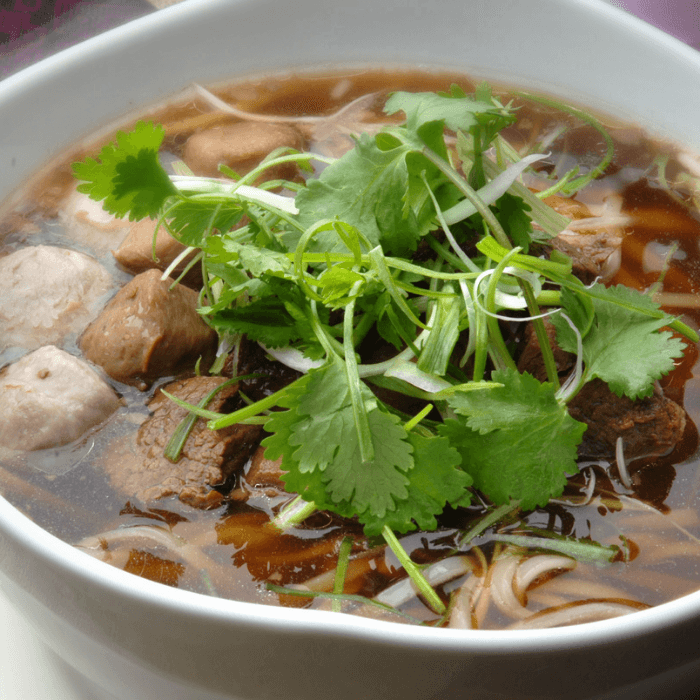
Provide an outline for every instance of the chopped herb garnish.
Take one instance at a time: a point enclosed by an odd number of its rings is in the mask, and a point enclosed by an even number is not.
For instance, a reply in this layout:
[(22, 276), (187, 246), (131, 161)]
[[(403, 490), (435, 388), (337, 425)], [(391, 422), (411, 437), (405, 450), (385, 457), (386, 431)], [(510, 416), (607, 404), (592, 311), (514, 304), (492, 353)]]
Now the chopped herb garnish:
[[(655, 381), (670, 371), (685, 346), (666, 326), (697, 342), (697, 335), (636, 290), (599, 284), (587, 288), (571, 274), (571, 262), (560, 253), (547, 260), (528, 253), (532, 245), (558, 234), (569, 220), (550, 209), (518, 181), (520, 174), (545, 156), (534, 153), (520, 160), (500, 132), (515, 121), (516, 109), (497, 100), (485, 85), (472, 98), (454, 86), (448, 95), (395, 93), (386, 103), (386, 113), (407, 115), (403, 125), (389, 125), (374, 136), (359, 134), (354, 148), (338, 159), (320, 158), (327, 167), (304, 184), (287, 183), (293, 198), (250, 186), (276, 159), (266, 161), (242, 180), (169, 176), (157, 161), (164, 129), (142, 121), (93, 158), (73, 166), (80, 188), (117, 217), (154, 218), (184, 245), (199, 249), (205, 284), (200, 314), (226, 339), (243, 334), (304, 374), (300, 379), (264, 399), (224, 416), (193, 406), (213, 430), (261, 415), (268, 435), (262, 443), (271, 459), (281, 458), (286, 488), (300, 497), (276, 522), (293, 522), (318, 508), (359, 520), (368, 536), (384, 535), (436, 611), (444, 607), (393, 534), (435, 529), (444, 508), (470, 505), (476, 491), (506, 513), (512, 508), (533, 509), (562, 494), (568, 476), (577, 472), (577, 448), (587, 427), (570, 416), (566, 405), (587, 381), (600, 377), (616, 393), (634, 398), (651, 395)], [(550, 382), (518, 372), (498, 321), (514, 311), (534, 319)], [(540, 317), (551, 313), (560, 347), (578, 355), (578, 371), (561, 390)], [(430, 407), (409, 417), (382, 402), (371, 389), (379, 385), (425, 400)], [(396, 349), (395, 357), (377, 364), (363, 364), (358, 348), (371, 329)], [(569, 192), (600, 175), (610, 162), (612, 142), (597, 121), (608, 148), (602, 162), (583, 177), (569, 172), (556, 189)], [(279, 157), (307, 168), (313, 154), (287, 153)], [(528, 546), (532, 537), (498, 535), (504, 541)], [(431, 253), (414, 260), (419, 245)]]

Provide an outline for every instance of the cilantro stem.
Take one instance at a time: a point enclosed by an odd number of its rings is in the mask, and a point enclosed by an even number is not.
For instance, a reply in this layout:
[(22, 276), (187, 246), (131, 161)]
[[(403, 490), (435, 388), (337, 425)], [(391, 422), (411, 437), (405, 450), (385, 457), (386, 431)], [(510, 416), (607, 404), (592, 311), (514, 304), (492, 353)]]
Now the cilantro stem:
[[(333, 593), (339, 595), (344, 593), (345, 580), (348, 566), (350, 553), (352, 548), (353, 541), (351, 537), (345, 536), (340, 545), (338, 556), (338, 562), (335, 575)], [(331, 610), (334, 612), (341, 612), (341, 600), (335, 597), (331, 603)]]
[[(178, 425), (168, 442), (164, 451), (164, 455), (170, 462), (177, 462), (185, 443), (191, 432), (199, 416), (191, 411)], [(198, 408), (205, 408), (218, 392), (240, 381), (243, 377), (235, 377), (222, 383), (206, 395), (201, 400), (197, 405)]]
[(336, 339), (326, 332), (318, 315), (317, 307), (317, 303), (315, 299), (311, 299), (309, 303), (309, 308), (311, 313), (307, 315), (315, 334), (329, 357), (340, 356), (344, 351), (343, 347)]
[[(531, 217), (543, 230), (550, 238), (557, 235), (569, 225), (570, 219), (560, 214), (539, 199), (538, 196), (521, 183), (516, 181), (512, 184), (510, 189), (511, 193), (521, 198), (531, 209)], [(520, 157), (517, 152), (500, 134), (496, 139), (496, 143), (512, 162), (516, 162)], [(484, 164), (488, 177), (495, 177), (501, 172), (498, 165), (487, 159)]]
[(493, 540), (527, 548), (534, 548), (552, 551), (568, 556), (578, 561), (594, 563), (600, 565), (611, 563), (620, 553), (620, 548), (616, 545), (605, 546), (593, 541), (588, 542), (560, 537), (552, 537), (495, 533), (490, 536)]
[(590, 126), (601, 134), (606, 144), (606, 152), (600, 163), (587, 174), (569, 182), (563, 191), (568, 197), (573, 194), (596, 178), (602, 176), (612, 161), (614, 154), (614, 143), (610, 135), (600, 122), (591, 115), (576, 108), (556, 100), (550, 98), (538, 96), (522, 92), (515, 94), (528, 100), (551, 107), (574, 116)]
[(272, 158), (269, 157), (262, 161), (259, 165), (237, 181), (237, 185), (252, 185), (265, 171), (280, 165), (292, 162), (300, 164), (306, 163), (307, 169), (311, 169), (309, 162), (313, 160), (329, 165), (333, 163), (335, 159), (326, 157), (319, 154), (309, 152), (307, 153), (292, 153)]
[(465, 268), (473, 272), (479, 273), (480, 271), (478, 267), (464, 252), (457, 242), (452, 233), (447, 222), (446, 222), (441, 208), (433, 191), (428, 182), (424, 172), (420, 174), (422, 179), (436, 211), (438, 220), (442, 229), (454, 252), (462, 263)]
[(556, 363), (547, 332), (542, 318), (537, 318), (540, 314), (540, 309), (530, 284), (523, 280), (519, 280), (519, 284), (523, 292), (528, 308), (530, 314), (533, 318), (532, 323), (539, 345), (543, 359), (548, 381), (550, 381), (557, 389), (560, 385)]
[(483, 533), (485, 530), (498, 522), (508, 514), (515, 512), (519, 509), (519, 502), (512, 502), (499, 506), (484, 516), (461, 537), (459, 541), (459, 546), (462, 547), (471, 542), (476, 537)]
[[(431, 278), (443, 280), (458, 280), (473, 279), (479, 274), (476, 272), (469, 272), (455, 273), (434, 271), (403, 259), (384, 255), (383, 259), (387, 267)], [(317, 253), (303, 252), (303, 261), (304, 265), (323, 264), (338, 262), (355, 262), (354, 255), (347, 253)], [(362, 255), (360, 261), (363, 266), (368, 268), (372, 267), (372, 258), (368, 255)], [(296, 253), (286, 253), (286, 257), (291, 261), (295, 260)], [(454, 266), (461, 268), (461, 263)], [(452, 265), (455, 261), (448, 260)]]
[(462, 193), (473, 205), (493, 234), (494, 238), (505, 247), (511, 248), (512, 246), (508, 237), (498, 220), (489, 207), (483, 201), (478, 194), (460, 175), (451, 165), (426, 146), (422, 151), (423, 155), (441, 170), (446, 176)]
[(374, 324), (376, 319), (372, 314), (367, 313), (362, 315), (353, 332), (353, 344), (356, 346), (363, 340)]
[[(491, 210), (471, 187), (456, 171), (439, 156), (426, 147), (423, 151), (424, 155), (440, 169), (465, 196), (474, 206), (487, 224), (497, 242), (507, 249), (511, 249), (512, 245), (507, 235)], [(534, 318), (532, 321), (543, 357), (548, 380), (558, 387), (559, 383), (556, 365), (544, 324), (541, 318)], [(510, 356), (508, 352), (503, 353), (503, 348), (499, 342), (502, 338), (495, 319), (486, 318), (485, 323), (497, 351), (497, 355), (503, 359)], [(519, 283), (523, 291), (530, 314), (534, 317), (539, 315), (539, 309), (532, 289), (527, 282), (521, 281)], [(484, 344), (477, 353), (479, 364), (475, 366), (474, 379), (481, 379), (485, 370), (485, 362), (486, 358)]]
[(417, 425), (431, 412), (434, 407), (433, 404), (428, 404), (415, 416), (408, 421), (404, 424), (404, 428), (406, 432), (410, 432)]
[[(467, 269), (464, 262), (456, 255), (435, 239), (434, 235), (428, 235), (425, 239), (433, 250), (446, 262), (456, 268)], [(477, 274), (480, 274), (481, 270), (479, 270)]]
[[(500, 361), (498, 364), (503, 368), (517, 369), (516, 365), (509, 352), (502, 335), (496, 317), (486, 315), (486, 321), (490, 339)], [(496, 310), (495, 299), (498, 283), (511, 258), (519, 252), (520, 248), (515, 248), (499, 262), (490, 278), (486, 298), (486, 309), (493, 314)]]
[[(361, 390), (357, 359), (353, 342), (355, 298), (345, 307), (344, 318), (344, 337), (345, 367), (347, 375), (354, 419), (357, 432), (361, 461), (366, 464), (374, 459), (375, 453), (369, 421)], [(352, 288), (350, 296), (354, 295), (362, 282), (357, 282)]]
[(200, 411), (198, 415), (209, 418), (208, 428), (212, 430), (218, 430), (236, 424), (243, 420), (257, 415), (277, 405), (279, 401), (287, 395), (290, 388), (305, 378), (301, 377), (285, 387), (257, 402), (226, 415), (216, 414)]
[(296, 496), (294, 499), (283, 507), (270, 523), (280, 530), (284, 531), (301, 523), (318, 509), (313, 501), (307, 502), (300, 496)]
[(382, 530), (382, 535), (420, 592), (424, 597), (433, 611), (440, 615), (444, 613), (446, 608), (436, 592), (428, 582), (417, 565), (411, 559), (391, 529), (386, 524)]
[(416, 325), (423, 329), (427, 329), (426, 325), (418, 319), (408, 305), (404, 297), (397, 288), (392, 276), (387, 267), (381, 246), (377, 246), (368, 253), (373, 267), (379, 279), (384, 285), (394, 301), (404, 314)]
[(472, 333), (474, 334), (474, 366), (472, 375), (473, 381), (479, 381), (483, 380), (486, 368), (486, 364), (488, 355), (488, 333), (487, 316), (483, 311), (476, 303), (474, 306), (474, 327), (470, 329), (470, 338)]

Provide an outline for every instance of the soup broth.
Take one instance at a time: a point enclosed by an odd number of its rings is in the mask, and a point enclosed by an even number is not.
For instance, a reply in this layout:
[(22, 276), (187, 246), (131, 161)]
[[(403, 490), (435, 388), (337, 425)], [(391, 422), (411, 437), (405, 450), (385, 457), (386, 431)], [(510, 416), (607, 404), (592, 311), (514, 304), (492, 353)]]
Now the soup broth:
[[(437, 528), (399, 534), (400, 544), (433, 588), (444, 609), (417, 594), (398, 555), (379, 535), (366, 536), (359, 520), (320, 509), (284, 528), (274, 526), (295, 497), (283, 489), (278, 466), (263, 461), (261, 420), (226, 428), (226, 447), (211, 439), (202, 418), (189, 439), (204, 445), (212, 463), (205, 463), (187, 446), (175, 459), (207, 482), (182, 491), (165, 472), (142, 486), (140, 471), (161, 469), (160, 456), (188, 412), (164, 398), (163, 389), (195, 405), (216, 388), (206, 408), (226, 414), (279, 392), (311, 367), (273, 361), (252, 335), (212, 339), (204, 322), (196, 352), (170, 348), (158, 367), (129, 375), (113, 352), (101, 366), (86, 339), (108, 335), (111, 326), (129, 338), (135, 324), (142, 335), (159, 334), (130, 307), (101, 323), (98, 317), (131, 280), (157, 268), (175, 277), (195, 254), (163, 253), (158, 262), (123, 254), (123, 244), (140, 224), (108, 215), (77, 190), (70, 164), (97, 154), (112, 135), (96, 144), (90, 139), (38, 174), (0, 217), (0, 265), (25, 250), (42, 255), (65, 249), (86, 256), (105, 280), (90, 299), (74, 296), (71, 286), (92, 289), (82, 274), (87, 264), (81, 257), (55, 302), (44, 297), (43, 287), (61, 286), (36, 266), (22, 296), (42, 300), (21, 310), (2, 292), (0, 359), (5, 378), (22, 359), (47, 344), (88, 362), (113, 397), (114, 407), (53, 445), (34, 440), (41, 427), (29, 427), (26, 447), (9, 434), (24, 429), (0, 414), (0, 490), (8, 500), (48, 531), (108, 563), (145, 578), (208, 595), (267, 604), (329, 609), (406, 623), (489, 629), (570, 624), (624, 614), (673, 599), (699, 588), (700, 533), (696, 416), (700, 410), (695, 345), (684, 340), (684, 354), (657, 384), (653, 394), (672, 418), (660, 426), (651, 410), (631, 420), (640, 432), (646, 420), (657, 433), (629, 457), (629, 443), (609, 437), (590, 438), (579, 451), (579, 471), (547, 505), (521, 510), (516, 502), (495, 504), (475, 488), (469, 506), (448, 506), (437, 517)], [(558, 192), (544, 199), (572, 222), (553, 247), (574, 257), (576, 273), (588, 285), (596, 278), (649, 293), (666, 312), (697, 329), (700, 276), (698, 179), (688, 155), (628, 125), (602, 120), (615, 151), (611, 162), (605, 162), (608, 145), (598, 125), (577, 111), (504, 90), (495, 93), (502, 106), (513, 103), (518, 119), (500, 133), (516, 154), (544, 153), (519, 179), (531, 193), (547, 191), (569, 171), (571, 181), (604, 164), (601, 174), (570, 196)], [(320, 156), (307, 170), (292, 159), (264, 177), (280, 181), (271, 194), (288, 198), (355, 145), (354, 135), (400, 124), (404, 115), (383, 112), (390, 93), (448, 91), (455, 83), (468, 94), (479, 87), (464, 76), (406, 71), (295, 75), (189, 90), (183, 97), (140, 117), (164, 127), (160, 161), (171, 174), (214, 177), (221, 160), (242, 177), (268, 155), (310, 150)], [(526, 364), (528, 310), (515, 310), (500, 325), (522, 371), (537, 373), (537, 364)], [(396, 402), (390, 382), (377, 382), (372, 388), (406, 423), (429, 403), (421, 390)], [(363, 364), (382, 363), (400, 351), (372, 328), (357, 348)], [(183, 305), (207, 305), (212, 289), (200, 294), (202, 279), (199, 262), (182, 277)], [(418, 245), (411, 258), (429, 265), (447, 245), (442, 235), (435, 246)], [(572, 415), (585, 422), (601, 405), (571, 403)], [(342, 306), (334, 306), (324, 320), (328, 327), (343, 327)], [(250, 219), (232, 214), (226, 220), (231, 230), (244, 228)], [(536, 257), (549, 255), (550, 245), (535, 241), (528, 252)], [(459, 138), (450, 132), (447, 142), (458, 168)], [(488, 145), (488, 163), (504, 158), (503, 147)], [(451, 355), (458, 366), (468, 341), (462, 338)], [(455, 383), (471, 371), (470, 359), (452, 377)], [(203, 389), (189, 389), (192, 378), (213, 381)], [(10, 384), (0, 384), (0, 403), (10, 400)], [(242, 376), (237, 391), (221, 384), (234, 376)], [(416, 297), (413, 280), (405, 279), (406, 298)], [(48, 320), (38, 319), (36, 308), (52, 306)], [(55, 411), (67, 412), (60, 386)], [(427, 416), (431, 426), (442, 420), (434, 408)], [(167, 310), (178, 324), (188, 313)], [(463, 251), (479, 256), (472, 243), (464, 242)], [(609, 555), (605, 562), (594, 553), (606, 547)], [(559, 367), (563, 381), (573, 365)], [(623, 419), (610, 430), (630, 428)]]

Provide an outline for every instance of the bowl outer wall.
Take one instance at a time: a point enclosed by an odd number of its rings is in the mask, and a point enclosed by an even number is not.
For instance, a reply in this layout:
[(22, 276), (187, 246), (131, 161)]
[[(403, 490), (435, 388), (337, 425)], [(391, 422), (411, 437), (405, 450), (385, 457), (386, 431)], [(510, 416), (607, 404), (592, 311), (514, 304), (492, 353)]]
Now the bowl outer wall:
[[(579, 0), (540, 0), (535, 4), (506, 0), (441, 0), (432, 3), (356, 0), (352, 4), (315, 0), (297, 2), (193, 0), (112, 31), (40, 63), (0, 83), (0, 200), (49, 158), (84, 135), (127, 112), (169, 96), (195, 79), (203, 83), (289, 68), (357, 64), (407, 64), (459, 70), (499, 82), (547, 92), (632, 121), (700, 150), (700, 131), (695, 128), (700, 82), (699, 54), (637, 20), (600, 2)], [(357, 697), (358, 682), (380, 683), (382, 667), (406, 672), (407, 682), (396, 686), (396, 697), (438, 697), (480, 676), (481, 691), (470, 690), (470, 697), (515, 697), (516, 682), (533, 663), (552, 670), (551, 696), (560, 681), (576, 682), (572, 697), (586, 697), (691, 660), (693, 654), (675, 640), (697, 632), (700, 598), (696, 595), (619, 621), (543, 633), (462, 633), (408, 628), (353, 620), (339, 628), (335, 617), (211, 600), (144, 582), (88, 559), (28, 523), (4, 501), (0, 501), (0, 561), (11, 597), (58, 650), (88, 674), (113, 652), (126, 663), (149, 667), (157, 676), (167, 671), (192, 684), (217, 652), (211, 640), (232, 644), (257, 678), (237, 679), (233, 667), (216, 665), (205, 682), (215, 698), (229, 686), (242, 697), (273, 697), (283, 678), (263, 669), (284, 658), (297, 669), (309, 658), (332, 670), (287, 685), (286, 697), (299, 697), (341, 677), (344, 697)], [(444, 679), (430, 690), (418, 678), (430, 666)], [(629, 672), (622, 661), (633, 651), (642, 663)], [(277, 624), (278, 648), (270, 646), (269, 631)], [(507, 673), (496, 670), (506, 653), (510, 656)], [(197, 653), (182, 631), (195, 633)], [(118, 664), (121, 674), (110, 683), (131, 681)], [(169, 649), (158, 636), (168, 626)], [(72, 639), (71, 645), (56, 643), (57, 634)], [(360, 658), (365, 671), (351, 674)], [(585, 668), (598, 665), (597, 679)], [(180, 656), (188, 651), (191, 670)], [(395, 696), (386, 688), (380, 697)]]

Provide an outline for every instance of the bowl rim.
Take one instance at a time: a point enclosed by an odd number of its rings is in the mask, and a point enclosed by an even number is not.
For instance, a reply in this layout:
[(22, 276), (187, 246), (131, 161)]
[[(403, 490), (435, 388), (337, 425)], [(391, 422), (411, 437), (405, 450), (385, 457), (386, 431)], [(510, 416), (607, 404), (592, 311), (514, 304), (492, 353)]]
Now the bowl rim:
[[(205, 618), (229, 623), (248, 622), (272, 628), (285, 624), (297, 632), (321, 632), (328, 635), (368, 639), (393, 645), (455, 650), (525, 652), (535, 647), (540, 651), (547, 648), (583, 648), (646, 634), (674, 625), (689, 616), (700, 616), (700, 591), (654, 607), (614, 619), (568, 627), (540, 630), (457, 630), (407, 626), (345, 615), (340, 622), (336, 614), (320, 611), (278, 607), (209, 597), (145, 580), (96, 560), (45, 531), (0, 496), (0, 538), (8, 536), (21, 548), (95, 587), (126, 601), (132, 600), (150, 604), (177, 616)], [(56, 77), (74, 70), (88, 58), (103, 58), (124, 45), (138, 44), (156, 33), (173, 31), (191, 21), (202, 11), (215, 12), (227, 7), (249, 8), (253, 4), (270, 4), (271, 0), (187, 0), (182, 3), (143, 17), (76, 45), (6, 78), (0, 84), (0, 115), (2, 106), (45, 86)], [(601, 0), (556, 0), (562, 5), (625, 29), (628, 34), (649, 42), (678, 61), (687, 62), (700, 77), (700, 53), (643, 21)]]

